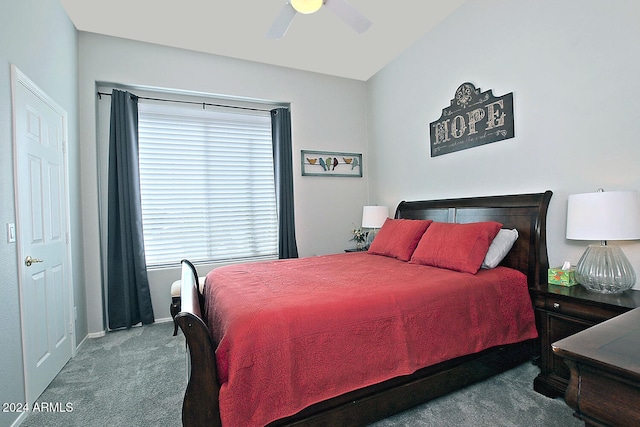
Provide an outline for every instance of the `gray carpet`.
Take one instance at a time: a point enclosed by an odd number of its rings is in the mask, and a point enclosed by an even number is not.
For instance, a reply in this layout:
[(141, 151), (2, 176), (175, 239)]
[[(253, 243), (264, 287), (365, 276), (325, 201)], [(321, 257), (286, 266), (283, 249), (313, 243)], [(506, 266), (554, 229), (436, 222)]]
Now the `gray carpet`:
[[(148, 426), (177, 427), (181, 425), (180, 417), (182, 397), (186, 386), (186, 355), (183, 337), (172, 337), (172, 323), (161, 323), (109, 333), (102, 338), (88, 340), (81, 346), (76, 357), (67, 364), (38, 400), (65, 408), (70, 404), (71, 411), (39, 412), (30, 414), (22, 425), (26, 427), (119, 426)], [(374, 424), (370, 427), (405, 426), (493, 426), (576, 427), (584, 425), (573, 417), (571, 409), (560, 399), (549, 399), (533, 391), (532, 384), (539, 368), (527, 363), (517, 368), (488, 380)]]
[(172, 337), (173, 323), (158, 323), (109, 333), (105, 337), (87, 340), (39, 398), (37, 402), (70, 403), (74, 409), (70, 412), (47, 412), (31, 413), (21, 426), (73, 427), (114, 426), (180, 426), (182, 397), (186, 386), (186, 353), (183, 337)]
[(415, 408), (371, 425), (370, 427), (411, 427), (415, 426), (446, 427), (472, 426), (477, 427), (557, 427), (584, 427), (584, 423), (573, 417), (573, 410), (566, 405), (563, 399), (549, 399), (533, 390), (533, 381), (539, 372), (538, 368), (529, 362), (516, 368), (451, 394), (421, 405)]

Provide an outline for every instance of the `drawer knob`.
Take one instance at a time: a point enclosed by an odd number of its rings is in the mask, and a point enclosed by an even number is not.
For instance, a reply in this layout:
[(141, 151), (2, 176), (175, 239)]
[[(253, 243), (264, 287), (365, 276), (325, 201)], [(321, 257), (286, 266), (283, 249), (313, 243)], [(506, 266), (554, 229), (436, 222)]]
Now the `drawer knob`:
[(553, 303), (553, 308), (555, 309), (559, 309), (560, 307), (560, 303), (556, 302)]

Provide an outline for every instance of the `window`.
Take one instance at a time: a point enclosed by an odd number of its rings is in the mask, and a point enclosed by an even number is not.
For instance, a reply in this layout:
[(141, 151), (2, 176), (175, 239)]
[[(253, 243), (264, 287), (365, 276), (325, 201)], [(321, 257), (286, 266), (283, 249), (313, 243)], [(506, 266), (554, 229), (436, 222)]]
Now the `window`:
[(141, 99), (139, 105), (139, 153), (142, 212), (147, 267), (154, 267), (175, 264), (185, 257), (195, 262), (242, 260), (277, 256), (278, 249), (277, 236), (278, 230), (274, 178), (270, 115), (268, 111), (251, 111), (247, 109), (207, 107), (167, 102), (154, 103)]

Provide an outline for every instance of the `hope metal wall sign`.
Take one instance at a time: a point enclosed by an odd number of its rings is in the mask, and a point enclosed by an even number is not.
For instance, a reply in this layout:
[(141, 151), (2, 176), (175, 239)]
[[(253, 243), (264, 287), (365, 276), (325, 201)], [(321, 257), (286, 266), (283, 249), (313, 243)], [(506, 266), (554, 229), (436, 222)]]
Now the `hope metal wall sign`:
[(469, 82), (461, 84), (456, 91), (450, 106), (443, 109), (441, 117), (430, 125), (431, 157), (445, 154), (470, 148), (514, 137), (513, 92), (498, 98), (494, 97), (491, 90), (482, 92)]

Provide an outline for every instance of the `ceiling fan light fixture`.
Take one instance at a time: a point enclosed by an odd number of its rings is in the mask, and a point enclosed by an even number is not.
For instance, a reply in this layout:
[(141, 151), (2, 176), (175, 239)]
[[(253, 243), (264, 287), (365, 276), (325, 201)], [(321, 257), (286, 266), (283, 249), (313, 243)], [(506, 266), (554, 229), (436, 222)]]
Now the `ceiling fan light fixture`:
[(319, 10), (323, 4), (324, 0), (290, 0), (291, 6), (298, 12), (304, 14), (310, 14), (315, 12)]

